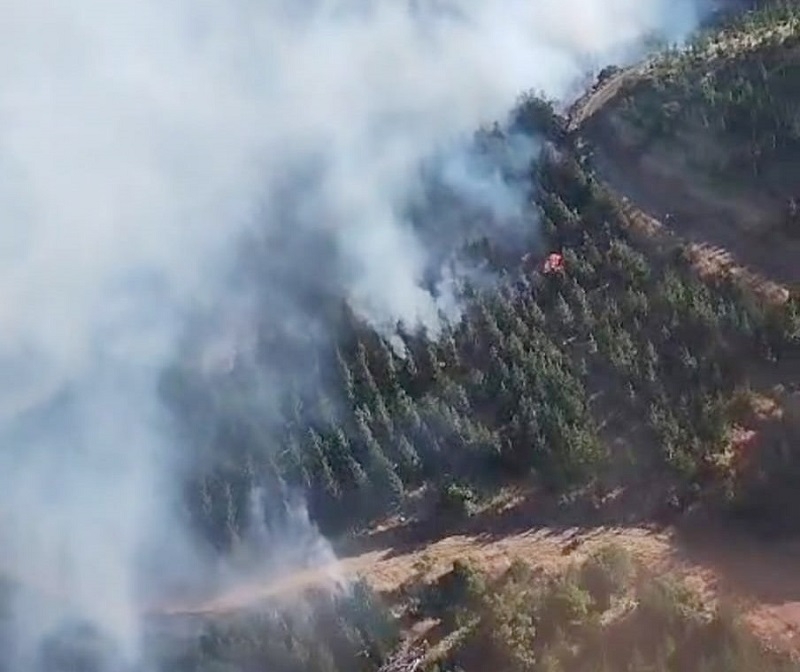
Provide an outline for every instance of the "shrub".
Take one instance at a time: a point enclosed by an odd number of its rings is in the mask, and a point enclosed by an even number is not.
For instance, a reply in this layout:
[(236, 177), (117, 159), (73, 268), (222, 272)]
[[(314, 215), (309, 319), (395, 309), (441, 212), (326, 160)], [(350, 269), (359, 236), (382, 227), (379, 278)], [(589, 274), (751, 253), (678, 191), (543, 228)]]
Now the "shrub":
[(460, 517), (470, 516), (474, 513), (476, 506), (477, 498), (473, 490), (468, 486), (453, 482), (440, 487), (437, 505), (437, 511), (442, 514)]
[(624, 592), (634, 575), (635, 567), (630, 554), (623, 548), (617, 545), (611, 544), (602, 547), (588, 558), (581, 568), (579, 580), (580, 584), (590, 595), (597, 611), (606, 611), (611, 605), (613, 598)]

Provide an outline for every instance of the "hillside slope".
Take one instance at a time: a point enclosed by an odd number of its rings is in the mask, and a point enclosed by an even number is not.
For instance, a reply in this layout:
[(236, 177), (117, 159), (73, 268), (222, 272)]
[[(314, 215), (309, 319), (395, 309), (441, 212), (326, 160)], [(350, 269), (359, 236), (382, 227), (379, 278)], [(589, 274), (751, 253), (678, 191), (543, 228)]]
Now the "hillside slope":
[(800, 550), (784, 544), (762, 544), (745, 535), (721, 528), (718, 521), (705, 519), (678, 530), (647, 525), (617, 523), (549, 526), (526, 526), (523, 521), (537, 518), (537, 511), (543, 504), (539, 498), (516, 495), (457, 529), (413, 542), (414, 526), (384, 528), (361, 543), (369, 547), (362, 552), (344, 557), (336, 564), (245, 584), (229, 592), (204, 601), (153, 606), (152, 615), (220, 617), (259, 608), (266, 603), (292, 603), (300, 594), (321, 589), (337, 590), (346, 581), (363, 580), (390, 602), (423, 583), (433, 583), (451, 570), (454, 563), (466, 562), (497, 578), (519, 561), (552, 575), (559, 575), (564, 569), (611, 544), (625, 548), (643, 566), (656, 575), (673, 574), (688, 582), (710, 608), (719, 601), (734, 606), (768, 647), (800, 659), (800, 577), (795, 570)]
[[(800, 445), (800, 312), (794, 286), (800, 279), (800, 236), (795, 236), (789, 168), (794, 166), (796, 105), (790, 93), (799, 21), (786, 9), (752, 18), (642, 65), (609, 75), (561, 120), (549, 102), (526, 95), (505, 126), (477, 134), (474, 151), (535, 202), (521, 215), (530, 235), (523, 246), (473, 239), (465, 252), (493, 282), (463, 288), (465, 315), (434, 338), (400, 329), (391, 343), (357, 319), (348, 306), (326, 306), (331, 336), (314, 356), (321, 383), (309, 391), (302, 381), (290, 381), (274, 427), (268, 424), (252, 396), (261, 375), (233, 361), (228, 373), (212, 379), (181, 365), (164, 375), (165, 396), (209, 458), (210, 470), (191, 474), (186, 503), (199, 537), (223, 554), (245, 548), (254, 518), (262, 513), (281, 530), (287, 488), (305, 492), (312, 522), (329, 537), (343, 539), (337, 564), (247, 581), (211, 598), (193, 601), (167, 596), (148, 610), (153, 622), (202, 620), (207, 627), (180, 652), (173, 670), (239, 669), (312, 670), (379, 670), (399, 630), (440, 645), (442, 669), (559, 669), (552, 660), (571, 660), (581, 672), (580, 645), (634, 632), (623, 627), (640, 618), (644, 584), (666, 573), (684, 579), (692, 595), (676, 590), (662, 600), (668, 619), (650, 659), (639, 664), (634, 646), (622, 663), (630, 669), (726, 670), (762, 668), (729, 641), (732, 631), (717, 626), (715, 605), (732, 603), (769, 648), (800, 655), (800, 591), (790, 539), (799, 531)], [(624, 599), (609, 610), (574, 581), (574, 566), (610, 544), (622, 545), (645, 570), (645, 581), (623, 587)], [(427, 612), (417, 594), (455, 574), (485, 586), (463, 604), (441, 599)], [(527, 133), (547, 136), (546, 148), (529, 174), (516, 168), (514, 139)], [(490, 217), (433, 188), (429, 217)], [(686, 664), (660, 648), (692, 647), (711, 628), (720, 638)], [(554, 584), (521, 586), (519, 561), (545, 571)], [(564, 266), (555, 272), (542, 267), (543, 255), (560, 251)], [(251, 496), (255, 488), (276, 496), (258, 511)], [(500, 603), (484, 587), (508, 580)], [(472, 663), (447, 657), (450, 651), (481, 653)], [(262, 340), (273, 348), (282, 335), (266, 332)], [(768, 543), (751, 535), (753, 530), (780, 538)], [(301, 593), (323, 605), (307, 611)], [(534, 640), (547, 631), (547, 652)], [(547, 620), (557, 606), (567, 617)], [(344, 590), (345, 578), (364, 579)]]
[[(718, 128), (691, 104), (693, 89), (724, 78), (731, 67), (741, 77), (756, 62), (768, 80), (767, 63), (780, 50), (781, 78), (794, 62), (793, 51), (800, 23), (789, 9), (733, 26), (696, 42), (685, 52), (671, 53), (650, 62), (611, 74), (575, 104), (566, 125), (577, 158), (588, 166), (619, 207), (620, 231), (655, 260), (681, 255), (705, 283), (731, 282), (760, 307), (785, 306), (800, 279), (800, 242), (784, 230), (786, 187), (775, 176), (792, 156), (782, 154), (760, 164), (758, 174), (742, 176), (737, 137), (728, 138), (729, 127)], [(725, 530), (727, 523), (717, 517), (704, 518), (703, 533), (687, 539), (684, 522), (676, 529), (655, 528), (648, 522), (660, 515), (658, 505), (641, 508), (641, 492), (652, 488), (652, 481), (632, 482), (612, 469), (609, 482), (629, 493), (625, 504), (610, 511), (602, 506), (571, 516), (561, 509), (547, 518), (539, 500), (475, 519), (461, 532), (448, 533), (442, 524), (413, 542), (397, 528), (373, 535), (371, 550), (345, 557), (337, 567), (310, 571), (245, 589), (201, 604), (169, 607), (172, 612), (220, 613), (344, 576), (361, 576), (380, 593), (393, 594), (406, 584), (446, 572), (454, 561), (468, 559), (493, 574), (505, 570), (516, 558), (553, 571), (612, 540), (623, 545), (653, 570), (680, 572), (709, 600), (734, 600), (753, 629), (773, 647), (800, 654), (800, 586), (793, 570), (795, 554), (784, 545), (765, 545), (739, 533)], [(792, 437), (799, 429), (790, 411), (797, 401), (790, 390), (800, 379), (800, 361), (793, 350), (775, 366), (753, 361), (746, 376), (759, 410), (748, 418), (738, 417), (724, 453), (767, 438), (777, 424)], [(715, 180), (710, 179), (709, 156), (717, 162)], [(633, 522), (622, 522), (635, 511), (638, 515)], [(631, 440), (625, 433), (609, 440)]]
[(800, 280), (800, 241), (790, 205), (797, 196), (792, 174), (798, 164), (795, 90), (799, 69), (800, 26), (796, 6), (750, 16), (722, 31), (697, 38), (686, 50), (666, 53), (647, 63), (620, 72), (600, 84), (573, 109), (569, 127), (587, 145), (596, 169), (611, 185), (661, 221), (668, 219), (670, 228), (693, 243), (719, 250), (735, 265), (750, 267), (754, 273), (793, 288)]

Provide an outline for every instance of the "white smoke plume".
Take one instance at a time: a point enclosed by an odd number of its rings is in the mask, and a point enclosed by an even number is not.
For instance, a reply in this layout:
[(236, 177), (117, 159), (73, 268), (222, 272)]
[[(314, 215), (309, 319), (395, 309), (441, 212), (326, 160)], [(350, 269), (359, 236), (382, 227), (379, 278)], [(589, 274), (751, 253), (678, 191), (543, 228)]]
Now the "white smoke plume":
[[(191, 554), (173, 516), (175, 470), (192, 457), (175, 448), (155, 391), (158, 374), (173, 357), (191, 316), (216, 305), (234, 304), (240, 290), (229, 282), (243, 235), (267, 232), (277, 242), (264, 287), (272, 313), (260, 319), (284, 321), (300, 333), (312, 317), (291, 292), (303, 287), (345, 296), (368, 320), (432, 324), (449, 298), (433, 297), (421, 280), (431, 252), (403, 214), (419, 189), (419, 162), (457, 143), (479, 125), (503, 117), (521, 91), (532, 88), (563, 97), (587, 65), (634, 56), (638, 39), (656, 30), (677, 39), (698, 22), (701, 8), (696, 0), (304, 0), (74, 0), (7, 0), (0, 8), (0, 530), (0, 556), (5, 570), (63, 598), (58, 609), (19, 599), (12, 655), (19, 671), (36, 669), (36, 647), (67, 611), (95, 623), (135, 660), (152, 555), (191, 571)], [(503, 194), (452, 163), (447, 177), (480, 200)]]

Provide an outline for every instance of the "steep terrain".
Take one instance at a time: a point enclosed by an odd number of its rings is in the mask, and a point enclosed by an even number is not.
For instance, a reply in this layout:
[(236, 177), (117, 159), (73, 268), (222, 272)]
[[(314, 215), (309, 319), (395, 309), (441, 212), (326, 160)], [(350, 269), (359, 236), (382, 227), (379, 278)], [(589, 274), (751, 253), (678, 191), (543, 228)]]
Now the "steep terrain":
[[(646, 104), (651, 115), (673, 119), (681, 100), (660, 100), (656, 112), (651, 101), (681, 69), (703, 69), (702, 82), (731, 63), (758, 61), (763, 50), (780, 48), (786, 63), (791, 63), (799, 24), (791, 12), (759, 23), (740, 24), (699, 42), (683, 54), (672, 54), (609, 75), (574, 105), (565, 126), (577, 154), (620, 205), (621, 220), (632, 238), (657, 258), (682, 253), (696, 274), (707, 282), (730, 281), (760, 306), (782, 306), (789, 300), (800, 277), (800, 240), (785, 232), (786, 202), (792, 195), (766, 162), (752, 180), (744, 179), (733, 191), (708, 178), (708, 156), (736, 173), (739, 158), (723, 155), (736, 149), (711, 139), (711, 131), (688, 122), (654, 139), (631, 119), (630, 110)], [(457, 561), (467, 560), (495, 577), (519, 560), (554, 573), (612, 541), (623, 546), (655, 573), (678, 572), (711, 604), (733, 602), (768, 647), (800, 656), (800, 582), (794, 569), (798, 551), (783, 543), (763, 543), (733, 529), (715, 514), (672, 520), (677, 526), (653, 525), (662, 516), (658, 504), (641, 506), (652, 482), (627, 483), (588, 506), (550, 509), (543, 499), (533, 493), (480, 513), (456, 527), (435, 520), (376, 529), (361, 541), (364, 551), (349, 550), (337, 565), (255, 583), (203, 603), (162, 606), (169, 613), (220, 614), (348, 578), (361, 577), (391, 601), (411, 585), (443, 575)], [(793, 355), (776, 366), (754, 362), (748, 373), (754, 407), (749, 420), (741, 419), (730, 437), (729, 450), (736, 454), (766, 436), (777, 417), (797, 436), (794, 386), (800, 379), (800, 361)], [(620, 434), (614, 440), (631, 441), (631, 437)]]

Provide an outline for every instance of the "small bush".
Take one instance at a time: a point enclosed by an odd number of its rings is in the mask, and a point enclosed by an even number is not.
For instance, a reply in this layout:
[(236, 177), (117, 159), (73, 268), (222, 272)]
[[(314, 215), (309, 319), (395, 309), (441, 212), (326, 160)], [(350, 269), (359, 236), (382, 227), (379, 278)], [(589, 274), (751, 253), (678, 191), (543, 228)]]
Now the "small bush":
[(437, 506), (437, 511), (442, 514), (459, 517), (464, 517), (472, 515), (475, 511), (477, 503), (477, 497), (472, 489), (468, 486), (457, 483), (450, 483), (443, 486), (439, 491)]
[(680, 580), (673, 577), (661, 577), (652, 580), (643, 588), (639, 596), (639, 612), (641, 616), (653, 625), (655, 629), (672, 632), (680, 632), (688, 628), (699, 620), (703, 612), (703, 607), (698, 595)]
[(574, 580), (570, 578), (565, 578), (554, 583), (544, 597), (540, 628), (542, 636), (548, 641), (559, 632), (566, 633), (588, 622), (591, 613), (592, 599), (589, 593)]
[(590, 595), (598, 612), (606, 611), (611, 605), (612, 600), (626, 590), (635, 572), (635, 566), (629, 553), (623, 548), (617, 545), (609, 544), (596, 551), (581, 567), (579, 580), (580, 584)]

